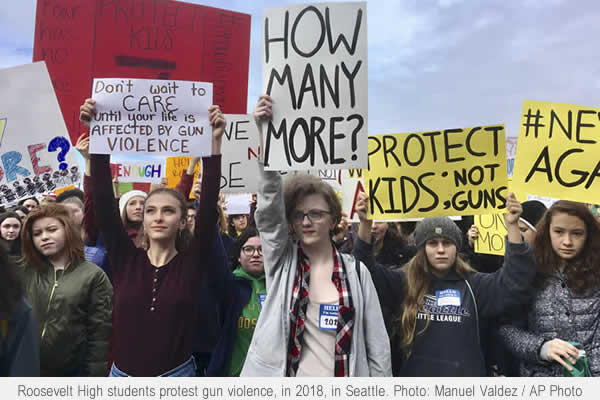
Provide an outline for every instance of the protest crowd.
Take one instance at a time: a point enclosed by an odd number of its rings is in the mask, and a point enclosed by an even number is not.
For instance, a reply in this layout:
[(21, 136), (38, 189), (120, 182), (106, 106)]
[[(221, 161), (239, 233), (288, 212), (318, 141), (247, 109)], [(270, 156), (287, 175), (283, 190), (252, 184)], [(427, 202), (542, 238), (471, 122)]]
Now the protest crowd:
[[(80, 130), (73, 146), (86, 163), (81, 181), (54, 196), (47, 193), (4, 200), (0, 222), (0, 376), (65, 376), (274, 377), (541, 376), (600, 375), (600, 221), (596, 205), (558, 198), (548, 205), (507, 184), (506, 164), (491, 168), (490, 196), (466, 173), (467, 201), (456, 200), (460, 189), (426, 180), (432, 173), (411, 154), (394, 151), (425, 140), (419, 136), (368, 140), (325, 151), (328, 141), (315, 134), (313, 151), (334, 167), (338, 159), (371, 162), (348, 208), (328, 181), (308, 171), (308, 157), (299, 157), (292, 135), (283, 152), (274, 147), (285, 132), (273, 132), (282, 97), (270, 85), (249, 115), (252, 139), (266, 146), (245, 168), (257, 180), (256, 193), (249, 194), (245, 212), (229, 209), (221, 190), (232, 165), (225, 165), (228, 116), (210, 99), (203, 136), (206, 151), (196, 153), (181, 140), (176, 149), (170, 144), (158, 154), (191, 156), (174, 186), (163, 182), (122, 192), (111, 164), (111, 151), (94, 151), (94, 141), (109, 114), (95, 94), (79, 99)], [(485, 141), (506, 162), (503, 128), (495, 126), (454, 131), (452, 138), (463, 134), (476, 171)], [(490, 215), (503, 229), (499, 237), (501, 252), (483, 252), (478, 249), (486, 235), (481, 214)], [(438, 136), (423, 133), (427, 143), (444, 142), (446, 149), (439, 151), (441, 170), (452, 170), (460, 145), (448, 145), (448, 130)], [(416, 210), (430, 215), (408, 219), (385, 218), (385, 214), (407, 214)], [(337, 99), (359, 104), (364, 96), (357, 82), (357, 99)], [(142, 100), (131, 108), (133, 115), (144, 115)], [(547, 170), (537, 160), (530, 173)], [(281, 165), (297, 163), (286, 170), (299, 172), (283, 174)], [(411, 207), (404, 194), (418, 194)], [(403, 172), (409, 163), (417, 172)], [(388, 187), (391, 203), (383, 201)], [(392, 189), (398, 178), (402, 189)], [(143, 153), (155, 145), (148, 141)], [(516, 165), (523, 157), (517, 152)]]

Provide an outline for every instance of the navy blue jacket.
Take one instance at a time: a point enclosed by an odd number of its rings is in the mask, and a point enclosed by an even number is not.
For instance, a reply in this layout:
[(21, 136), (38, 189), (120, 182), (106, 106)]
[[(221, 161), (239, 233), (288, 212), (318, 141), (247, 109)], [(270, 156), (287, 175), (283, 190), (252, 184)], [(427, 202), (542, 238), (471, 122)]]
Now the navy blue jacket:
[(22, 299), (8, 321), (5, 332), (0, 332), (0, 376), (11, 376), (15, 377), (32, 376), (40, 376), (39, 344), (37, 334), (38, 331), (36, 327), (31, 306), (23, 299)]

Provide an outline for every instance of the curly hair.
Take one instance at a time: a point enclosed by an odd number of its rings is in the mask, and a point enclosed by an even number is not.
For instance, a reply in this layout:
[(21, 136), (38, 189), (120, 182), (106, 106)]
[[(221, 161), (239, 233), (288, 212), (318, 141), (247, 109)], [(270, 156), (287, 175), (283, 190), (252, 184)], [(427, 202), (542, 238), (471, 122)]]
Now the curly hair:
[(315, 194), (322, 196), (328, 205), (332, 221), (336, 227), (340, 222), (342, 209), (339, 198), (331, 186), (324, 182), (316, 176), (303, 173), (299, 173), (286, 178), (284, 185), (284, 200), (288, 224), (293, 224), (292, 216), (296, 209), (297, 203), (307, 196)]
[(41, 206), (31, 212), (25, 220), (24, 225), (21, 231), (21, 240), (23, 252), (21, 261), (34, 268), (45, 268), (47, 265), (47, 259), (35, 246), (33, 239), (33, 226), (36, 221), (43, 218), (55, 218), (62, 224), (65, 232), (65, 247), (63, 251), (66, 251), (69, 264), (82, 262), (84, 259), (84, 245), (82, 237), (79, 231), (72, 222), (70, 213), (65, 205), (53, 203), (48, 203)]
[(554, 250), (551, 244), (550, 233), (550, 225), (553, 217), (559, 213), (564, 213), (578, 218), (585, 223), (586, 230), (586, 238), (583, 250), (574, 259), (566, 261), (565, 273), (569, 288), (580, 295), (590, 288), (600, 286), (600, 258), (598, 250), (600, 246), (600, 225), (586, 205), (576, 202), (561, 200), (552, 205), (536, 226), (537, 233), (533, 245), (533, 251), (537, 266), (536, 286), (541, 287), (546, 279), (555, 273), (556, 268), (564, 261)]

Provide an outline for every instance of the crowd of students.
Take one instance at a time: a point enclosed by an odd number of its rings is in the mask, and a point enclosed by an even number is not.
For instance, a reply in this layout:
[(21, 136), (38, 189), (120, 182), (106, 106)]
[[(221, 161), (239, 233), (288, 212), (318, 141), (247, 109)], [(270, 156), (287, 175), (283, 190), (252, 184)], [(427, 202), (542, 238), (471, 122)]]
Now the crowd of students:
[[(362, 193), (357, 201), (360, 223), (349, 225), (333, 188), (312, 175), (300, 174), (285, 178), (258, 162), (259, 190), (248, 215), (226, 215), (219, 197), (224, 117), (218, 106), (211, 106), (212, 155), (193, 159), (176, 189), (157, 187), (149, 192), (129, 191), (115, 201), (108, 155), (89, 155), (89, 138), (83, 135), (75, 146), (86, 161), (83, 190), (67, 190), (53, 201), (30, 198), (0, 216), (0, 374), (4, 376), (318, 376), (558, 376), (577, 372), (582, 361), (588, 374), (600, 375), (600, 223), (586, 205), (562, 200), (548, 208), (536, 201), (520, 203), (512, 193), (507, 196), (505, 220), (507, 231), (505, 257), (476, 254), (472, 249), (479, 232), (468, 217), (456, 222), (446, 217), (427, 218), (417, 223), (375, 223), (367, 218), (368, 195)], [(263, 123), (272, 117), (272, 98), (262, 95), (253, 111), (261, 136)], [(80, 120), (87, 125), (95, 112), (95, 100), (87, 99), (81, 107)], [(194, 182), (194, 167), (202, 161), (202, 175)], [(196, 201), (187, 201), (192, 190)]]

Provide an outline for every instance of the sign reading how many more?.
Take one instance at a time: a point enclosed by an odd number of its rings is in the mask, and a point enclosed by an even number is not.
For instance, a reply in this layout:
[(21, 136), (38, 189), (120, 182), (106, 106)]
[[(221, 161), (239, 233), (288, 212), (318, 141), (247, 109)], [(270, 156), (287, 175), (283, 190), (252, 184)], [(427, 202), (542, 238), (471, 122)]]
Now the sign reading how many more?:
[(90, 130), (90, 152), (96, 154), (185, 155), (201, 156), (210, 155), (211, 151), (212, 131), (208, 117), (208, 109), (212, 103), (212, 84), (199, 82), (132, 79), (94, 79), (92, 96), (96, 101), (97, 114), (92, 118)]

